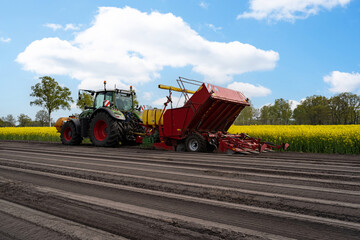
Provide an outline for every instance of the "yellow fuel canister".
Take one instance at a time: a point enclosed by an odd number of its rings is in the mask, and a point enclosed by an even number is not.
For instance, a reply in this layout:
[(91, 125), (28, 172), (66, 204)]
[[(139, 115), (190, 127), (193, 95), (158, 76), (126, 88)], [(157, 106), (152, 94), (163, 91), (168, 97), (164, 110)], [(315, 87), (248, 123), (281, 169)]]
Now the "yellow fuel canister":
[(142, 120), (144, 125), (148, 125), (148, 110), (144, 110), (142, 114)]
[(158, 109), (154, 111), (156, 111), (156, 115), (155, 113), (156, 117), (156, 125), (159, 125), (159, 122), (161, 116), (161, 120), (160, 125), (163, 125), (163, 117), (162, 113), (163, 111), (162, 109)]
[(156, 124), (155, 119), (156, 115), (154, 114), (156, 114), (155, 109), (152, 109), (148, 110), (148, 118), (147, 125), (153, 126), (153, 128)]
[(163, 116), (162, 118), (161, 116), (162, 114), (163, 110), (161, 109), (148, 109), (150, 110), (145, 110), (142, 115), (143, 120), (143, 124), (146, 125), (154, 127), (158, 125), (159, 123), (160, 117), (161, 117), (161, 120), (160, 124), (163, 125)]

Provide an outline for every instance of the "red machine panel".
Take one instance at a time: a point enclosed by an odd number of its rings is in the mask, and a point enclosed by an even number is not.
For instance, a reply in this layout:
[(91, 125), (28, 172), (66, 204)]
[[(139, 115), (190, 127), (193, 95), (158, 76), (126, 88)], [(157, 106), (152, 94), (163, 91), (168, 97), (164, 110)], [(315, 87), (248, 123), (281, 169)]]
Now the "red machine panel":
[(164, 136), (181, 139), (190, 131), (207, 132), (227, 131), (243, 108), (250, 105), (243, 94), (237, 91), (232, 90), (209, 84), (204, 83), (200, 87), (184, 106), (180, 108), (168, 109), (164, 115), (164, 125), (163, 132)]

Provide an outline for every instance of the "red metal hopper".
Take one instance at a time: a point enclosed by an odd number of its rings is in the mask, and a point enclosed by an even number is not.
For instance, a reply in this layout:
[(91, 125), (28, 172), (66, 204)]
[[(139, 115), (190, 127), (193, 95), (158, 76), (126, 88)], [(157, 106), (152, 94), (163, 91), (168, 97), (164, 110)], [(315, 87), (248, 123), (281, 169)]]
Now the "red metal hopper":
[(217, 132), (219, 131), (226, 132), (235, 120), (244, 107), (250, 105), (247, 101), (246, 97), (240, 92), (209, 84), (203, 83), (200, 87), (186, 103), (183, 107), (171, 109), (167, 110), (164, 115), (164, 126), (163, 131), (164, 136), (180, 139), (189, 133), (194, 131), (201, 132)]
[[(169, 95), (163, 111), (159, 110), (149, 110), (145, 113), (152, 116), (159, 111), (162, 115), (151, 118), (156, 119), (156, 123), (148, 124), (143, 124), (148, 128), (147, 134), (144, 138), (145, 142), (157, 148), (195, 151), (207, 151), (217, 149), (222, 152), (260, 152), (277, 148), (287, 149), (288, 144), (284, 144), (280, 146), (262, 141), (251, 137), (245, 134), (228, 134), (227, 131), (239, 114), (246, 106), (250, 106), (249, 101), (241, 92), (221, 87), (207, 83), (203, 83), (193, 80), (182, 78), (180, 77), (177, 81), (181, 88), (159, 85), (160, 88), (169, 90)], [(168, 104), (172, 102), (171, 95), (173, 91), (182, 92), (186, 101), (183, 107), (165, 110)], [(184, 88), (184, 82), (190, 84), (199, 86), (196, 92)], [(188, 93), (194, 94), (189, 98)]]

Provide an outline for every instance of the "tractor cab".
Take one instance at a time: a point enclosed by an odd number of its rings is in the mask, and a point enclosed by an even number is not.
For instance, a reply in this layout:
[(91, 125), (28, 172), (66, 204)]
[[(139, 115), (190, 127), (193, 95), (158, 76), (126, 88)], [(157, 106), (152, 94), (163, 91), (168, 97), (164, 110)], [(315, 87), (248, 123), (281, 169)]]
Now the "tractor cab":
[(100, 108), (104, 106), (106, 106), (104, 101), (107, 100), (111, 103), (112, 101), (113, 103), (113, 93), (110, 91), (106, 92), (97, 92), (94, 101), (94, 108), (96, 109)]
[(86, 111), (84, 113), (86, 116), (93, 112), (93, 111), (103, 107), (107, 107), (121, 111), (132, 111), (135, 109), (134, 102), (135, 90), (134, 92), (131, 85), (129, 90), (117, 89), (117, 88), (110, 90), (106, 90), (106, 81), (104, 81), (104, 90), (96, 91), (90, 90), (80, 89), (78, 93), (79, 99), (80, 101), (82, 94), (80, 93), (86, 92), (96, 97), (93, 97), (93, 106), (85, 106)]
[(129, 111), (133, 109), (134, 109), (133, 102), (133, 97), (135, 93), (132, 91), (123, 90), (115, 89), (116, 90), (106, 91), (101, 91), (97, 92), (95, 97), (94, 104), (94, 108), (97, 109), (103, 107), (113, 107), (121, 111)]
[(124, 111), (129, 111), (132, 109), (134, 109), (133, 103), (134, 103), (133, 99), (133, 95), (131, 95), (123, 93), (115, 93), (115, 102), (114, 100), (117, 109)]

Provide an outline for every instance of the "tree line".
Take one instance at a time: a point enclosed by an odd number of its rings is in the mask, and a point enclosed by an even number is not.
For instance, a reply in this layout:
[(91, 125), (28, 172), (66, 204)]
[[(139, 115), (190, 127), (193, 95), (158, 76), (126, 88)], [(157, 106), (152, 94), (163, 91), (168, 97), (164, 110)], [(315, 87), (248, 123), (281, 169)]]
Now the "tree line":
[(315, 95), (308, 97), (304, 100), (292, 111), (289, 101), (282, 99), (276, 99), (273, 104), (264, 106), (259, 109), (256, 109), (252, 107), (248, 107), (243, 110), (234, 123), (238, 125), (259, 124), (269, 124), (273, 125), (288, 124), (326, 125), (349, 124), (360, 124), (360, 95), (353, 94), (348, 92), (344, 92), (329, 98), (325, 97), (326, 96)]
[[(21, 114), (16, 118), (11, 114), (7, 115), (6, 117), (2, 117), (0, 120), (0, 127), (16, 127), (14, 126), (23, 127), (38, 127), (49, 126), (49, 121), (48, 114), (45, 110), (41, 110), (37, 112), (35, 116), (35, 120), (32, 120), (29, 116), (25, 114)], [(52, 117), (51, 120), (52, 126), (54, 123)]]

